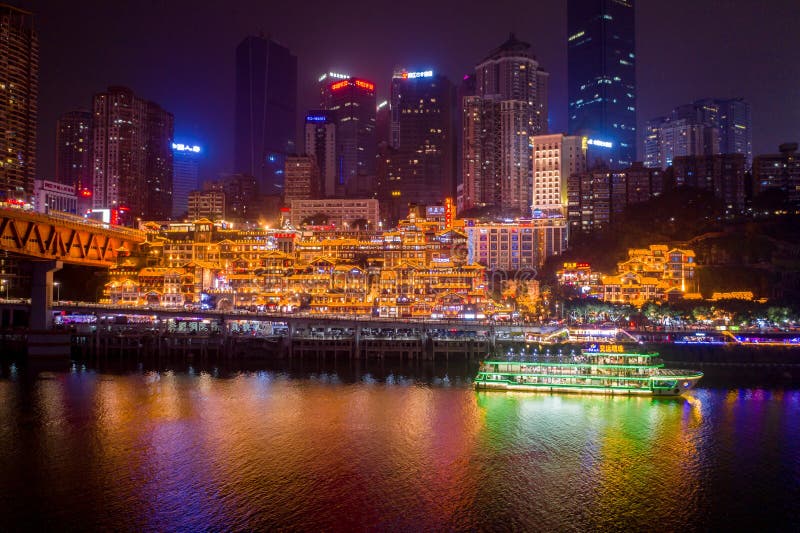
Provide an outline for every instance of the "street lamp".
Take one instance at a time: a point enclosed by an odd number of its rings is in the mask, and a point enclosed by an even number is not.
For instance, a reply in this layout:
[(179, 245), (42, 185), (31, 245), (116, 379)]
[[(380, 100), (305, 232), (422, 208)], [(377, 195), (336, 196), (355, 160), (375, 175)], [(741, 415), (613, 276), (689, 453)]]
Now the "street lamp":
[(8, 298), (8, 286), (7, 281), (6, 279), (2, 279), (1, 282), (3, 287), (5, 291), (5, 299), (7, 302)]
[(56, 303), (60, 302), (60, 282), (55, 282), (53, 283), (56, 288), (57, 292), (57, 296)]

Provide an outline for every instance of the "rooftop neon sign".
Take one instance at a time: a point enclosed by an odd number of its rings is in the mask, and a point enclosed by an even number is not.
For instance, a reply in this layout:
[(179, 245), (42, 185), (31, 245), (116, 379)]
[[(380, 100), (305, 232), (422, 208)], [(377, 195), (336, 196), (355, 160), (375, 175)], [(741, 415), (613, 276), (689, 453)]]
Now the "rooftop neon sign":
[(306, 118), (306, 122), (323, 122), (327, 120), (327, 117), (323, 115), (307, 115)]
[(351, 75), (332, 72), (329, 72), (325, 74), (322, 74), (318, 80), (320, 82), (324, 81), (327, 77), (338, 79), (349, 79)]
[(353, 85), (370, 91), (374, 91), (374, 84), (365, 80), (357, 79), (352, 80), (346, 80), (335, 83), (330, 86), (330, 89), (334, 91), (341, 89), (348, 86)]
[(410, 72), (403, 71), (399, 76), (394, 76), (404, 79), (429, 78), (433, 76), (433, 70), (426, 70), (428, 71)]
[(604, 148), (613, 148), (613, 142), (594, 139), (588, 139), (587, 142), (588, 145), (592, 145)]
[(172, 143), (172, 149), (176, 151), (183, 152), (187, 152), (200, 153), (201, 151), (200, 146), (194, 145), (190, 145), (182, 143)]

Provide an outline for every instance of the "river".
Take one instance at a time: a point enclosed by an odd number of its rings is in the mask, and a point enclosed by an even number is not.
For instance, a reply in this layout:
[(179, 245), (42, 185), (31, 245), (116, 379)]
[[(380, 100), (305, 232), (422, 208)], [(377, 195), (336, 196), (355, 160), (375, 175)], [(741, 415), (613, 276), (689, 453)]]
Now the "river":
[(42, 371), (6, 363), (0, 366), (0, 511), (3, 530), (104, 529), (143, 531), (290, 529), (313, 530), (700, 530), (730, 528), (797, 530), (800, 520), (800, 388), (778, 384), (740, 388), (711, 380), (681, 399), (660, 399), (473, 391), (474, 366), (347, 362), (254, 368), (133, 365), (130, 369), (77, 363), (61, 371)]

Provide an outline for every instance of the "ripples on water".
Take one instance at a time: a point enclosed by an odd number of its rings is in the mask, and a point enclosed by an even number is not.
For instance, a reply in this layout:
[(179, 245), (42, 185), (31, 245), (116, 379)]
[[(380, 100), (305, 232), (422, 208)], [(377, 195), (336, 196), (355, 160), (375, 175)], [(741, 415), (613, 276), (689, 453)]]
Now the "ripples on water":
[(100, 372), (77, 365), (67, 372), (37, 373), (5, 366), (0, 373), (0, 501), (3, 527), (26, 529), (233, 530), (287, 527), (310, 530), (350, 529), (431, 530), (581, 530), (642, 529), (666, 531), (720, 528), (796, 529), (800, 522), (800, 390), (698, 388), (687, 398), (672, 400), (472, 391), (473, 367), (355, 365), (348, 362), (331, 367), (243, 371), (193, 368)]

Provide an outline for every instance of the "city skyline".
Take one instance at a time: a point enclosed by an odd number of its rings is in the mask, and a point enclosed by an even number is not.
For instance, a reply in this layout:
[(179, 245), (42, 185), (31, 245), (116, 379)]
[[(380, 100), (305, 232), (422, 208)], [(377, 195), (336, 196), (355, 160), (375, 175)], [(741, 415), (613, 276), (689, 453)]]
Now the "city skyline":
[[(298, 110), (316, 108), (318, 75), (329, 70), (353, 72), (375, 81), (379, 102), (387, 97), (393, 67), (401, 64), (410, 68), (433, 69), (456, 81), (474, 68), (476, 62), (512, 30), (529, 43), (544, 69), (550, 72), (549, 132), (566, 131), (566, 4), (498, 6), (498, 14), (514, 6), (516, 16), (505, 16), (492, 23), (465, 14), (456, 16), (449, 4), (430, 6), (423, 23), (415, 22), (416, 37), (401, 39), (423, 8), (411, 2), (403, 12), (393, 13), (392, 24), (361, 25), (357, 36), (343, 36), (336, 16), (311, 19), (292, 6), (244, 6), (205, 8), (178, 2), (148, 8), (147, 18), (130, 4), (108, 6), (92, 2), (66, 8), (55, 2), (13, 2), (34, 12), (41, 45), (38, 177), (54, 177), (55, 123), (58, 115), (75, 108), (87, 107), (93, 94), (112, 84), (124, 84), (176, 115), (176, 137), (208, 146), (208, 162), (200, 172), (206, 178), (233, 169), (233, 110), (235, 47), (244, 37), (262, 32), (287, 46), (299, 58)], [(699, 5), (687, 2), (682, 6), (637, 5), (638, 159), (642, 159), (643, 123), (683, 102), (707, 97), (720, 98), (743, 97), (753, 105), (753, 154), (772, 152), (779, 143), (795, 140), (800, 111), (781, 112), (780, 101), (791, 100), (799, 79), (797, 61), (791, 61), (791, 46), (773, 50), (774, 41), (788, 42), (791, 23), (800, 8), (788, 2), (753, 7), (747, 2), (729, 2), (717, 13), (710, 2)], [(124, 24), (129, 35), (145, 29), (151, 38), (146, 45), (129, 50), (116, 38), (116, 24)], [(81, 29), (88, 11), (101, 23), (89, 37), (79, 30), (71, 34), (74, 46), (62, 49), (54, 44), (64, 37), (64, 28)], [(218, 26), (218, 37), (206, 40), (194, 37), (211, 24)], [(702, 19), (712, 14), (719, 23), (701, 30)], [(176, 30), (169, 23), (179, 15), (186, 20)], [(727, 41), (724, 55), (709, 43)], [(740, 61), (748, 62), (750, 76), (741, 76)], [(542, 21), (521, 28), (518, 20)], [(104, 53), (97, 52), (96, 42), (103, 42)], [(330, 8), (319, 5), (316, 12), (323, 14)], [(718, 66), (709, 76), (708, 63)], [(757, 81), (771, 78), (770, 87)], [(375, 14), (366, 8), (363, 17)]]

